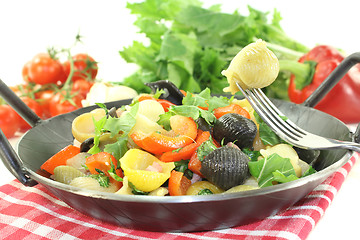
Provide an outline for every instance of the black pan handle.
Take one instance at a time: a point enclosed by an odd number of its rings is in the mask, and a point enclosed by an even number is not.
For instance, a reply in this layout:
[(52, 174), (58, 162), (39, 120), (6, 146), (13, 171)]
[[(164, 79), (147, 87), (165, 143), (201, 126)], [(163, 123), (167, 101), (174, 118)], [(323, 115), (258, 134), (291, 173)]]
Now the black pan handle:
[[(329, 75), (319, 86), (304, 102), (303, 105), (307, 106), (312, 107), (316, 106), (336, 84), (340, 81), (353, 66), (359, 63), (360, 63), (360, 52), (357, 52), (350, 55), (343, 60)], [(360, 143), (360, 123), (359, 123), (353, 136), (353, 141)]]
[(23, 165), (18, 156), (12, 147), (10, 143), (6, 137), (1, 129), (0, 130), (0, 157), (5, 166), (20, 182), (26, 186), (33, 186), (37, 184), (37, 182), (29, 177), (27, 174), (27, 172), (23, 169)]
[[(20, 182), (26, 186), (33, 186), (38, 183), (29, 177), (26, 172), (21, 161), (8, 140), (0, 128), (0, 155), (1, 159), (5, 166)], [(15, 94), (0, 78), (0, 95), (25, 121), (29, 123), (32, 128), (43, 121), (38, 116)]]
[(355, 64), (360, 63), (360, 52), (357, 52), (350, 55), (343, 60), (329, 75), (309, 97), (304, 101), (303, 105), (311, 107), (313, 107), (318, 104), (337, 83), (338, 83)]
[(0, 95), (17, 113), (32, 127), (36, 126), (38, 124), (42, 121), (39, 116), (37, 116), (20, 98), (3, 82), (0, 78)]

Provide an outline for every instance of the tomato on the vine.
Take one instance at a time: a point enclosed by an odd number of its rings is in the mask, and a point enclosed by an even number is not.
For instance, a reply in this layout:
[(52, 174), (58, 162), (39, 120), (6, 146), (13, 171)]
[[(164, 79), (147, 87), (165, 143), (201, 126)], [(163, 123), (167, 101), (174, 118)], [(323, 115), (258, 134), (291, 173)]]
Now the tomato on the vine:
[(73, 84), (72, 88), (72, 92), (81, 94), (85, 99), (86, 97), (86, 96), (90, 90), (90, 89), (93, 85), (93, 82), (90, 82), (85, 79), (80, 79), (76, 81)]
[[(23, 69), (23, 72), (28, 73), (28, 80), (31, 82), (42, 85), (46, 84), (55, 83), (59, 81), (63, 82), (66, 78), (62, 64), (58, 60), (54, 59), (48, 54), (44, 53), (40, 53), (34, 57), (28, 65), (26, 70)], [(27, 63), (24, 67), (26, 68)]]
[[(35, 100), (29, 97), (24, 96), (26, 97), (21, 97), (21, 100), (37, 115), (41, 118), (43, 117), (43, 111), (41, 105)], [(31, 127), (27, 122), (18, 115), (19, 119), (19, 127), (21, 132), (24, 132), (30, 129)]]
[(33, 82), (30, 80), (29, 73), (29, 68), (31, 64), (31, 61), (29, 61), (23, 66), (22, 73), (22, 77), (25, 82)]
[(19, 129), (19, 118), (17, 114), (14, 109), (13, 109), (8, 105), (0, 105), (0, 127), (6, 137), (9, 138), (13, 137), (15, 134)]
[(43, 112), (43, 118), (46, 119), (51, 117), (50, 110), (50, 102), (52, 98), (53, 98), (55, 94), (54, 90), (48, 89), (46, 90), (42, 90), (36, 93), (35, 94), (36, 99), (42, 108)]
[(82, 107), (81, 101), (84, 99), (82, 95), (78, 94), (74, 94), (71, 96), (65, 96), (68, 95), (65, 91), (62, 91), (55, 94), (50, 101), (50, 112), (51, 116), (55, 116), (73, 111), (77, 109)]
[[(80, 53), (78, 54), (77, 54), (72, 57), (74, 65), (74, 72), (72, 77), (72, 81), (76, 81), (81, 79), (85, 79), (89, 81), (95, 80), (98, 70), (97, 62), (90, 56), (88, 54)], [(63, 68), (66, 75), (67, 76), (69, 75), (70, 71), (70, 62), (66, 60), (63, 64)]]

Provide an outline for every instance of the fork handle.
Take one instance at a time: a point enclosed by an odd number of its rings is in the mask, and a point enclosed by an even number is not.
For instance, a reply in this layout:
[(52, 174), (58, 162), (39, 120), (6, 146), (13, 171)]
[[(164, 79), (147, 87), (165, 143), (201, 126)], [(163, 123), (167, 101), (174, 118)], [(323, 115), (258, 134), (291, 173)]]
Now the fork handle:
[(357, 52), (350, 55), (343, 60), (319, 86), (304, 102), (303, 105), (311, 107), (313, 107), (321, 101), (325, 96), (347, 73), (355, 64), (360, 63), (360, 52)]
[(358, 152), (360, 153), (360, 144), (352, 142), (343, 142), (343, 144), (342, 145), (338, 145), (338, 147), (345, 149), (346, 149)]

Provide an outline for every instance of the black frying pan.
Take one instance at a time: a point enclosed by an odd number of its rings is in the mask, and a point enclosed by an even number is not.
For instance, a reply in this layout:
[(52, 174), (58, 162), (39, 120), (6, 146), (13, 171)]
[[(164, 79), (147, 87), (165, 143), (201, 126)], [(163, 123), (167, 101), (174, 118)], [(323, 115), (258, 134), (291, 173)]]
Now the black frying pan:
[[(78, 211), (95, 218), (125, 227), (150, 231), (162, 231), (185, 232), (221, 229), (245, 224), (268, 217), (292, 205), (301, 199), (349, 160), (352, 155), (352, 151), (342, 150), (332, 150), (322, 151), (314, 166), (318, 172), (298, 180), (256, 190), (227, 194), (196, 196), (168, 196), (164, 197), (116, 195), (77, 188), (54, 181), (38, 173), (40, 166), (51, 156), (67, 145), (72, 144), (73, 138), (71, 131), (72, 120), (79, 115), (92, 110), (95, 106), (84, 108), (46, 120), (42, 120), (37, 116), (0, 80), (0, 94), (33, 128), (26, 132), (19, 141), (17, 154), (11, 147), (4, 134), (0, 130), (0, 156), (5, 165), (20, 182), (27, 186), (31, 186), (40, 183), (60, 199)], [(327, 137), (349, 141), (357, 141), (359, 137), (359, 126), (353, 135), (347, 126), (336, 118), (307, 106), (297, 105), (289, 102), (274, 100), (274, 102), (287, 117), (308, 131)], [(360, 52), (352, 55), (345, 60), (323, 84), (335, 83), (346, 73), (349, 68), (359, 61)], [(130, 99), (106, 104), (108, 108), (131, 103)], [(317, 96), (323, 97), (329, 89), (325, 88)]]

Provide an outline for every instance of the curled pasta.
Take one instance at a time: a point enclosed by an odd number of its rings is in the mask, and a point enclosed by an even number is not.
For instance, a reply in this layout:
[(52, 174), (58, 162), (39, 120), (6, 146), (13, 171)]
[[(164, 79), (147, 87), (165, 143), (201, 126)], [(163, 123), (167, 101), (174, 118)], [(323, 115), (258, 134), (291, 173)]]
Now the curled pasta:
[(125, 175), (125, 177), (123, 177), (123, 184), (121, 188), (116, 192), (114, 193), (121, 195), (133, 195), (131, 187), (129, 185), (128, 179)]
[(156, 122), (160, 119), (159, 118), (160, 115), (165, 113), (164, 109), (160, 103), (154, 100), (146, 100), (139, 102), (139, 108), (137, 114), (141, 114), (148, 118), (149, 119), (154, 122)]
[(224, 192), (224, 190), (220, 189), (220, 188), (213, 184), (208, 181), (200, 181), (193, 183), (188, 189), (185, 195), (198, 195), (198, 193), (202, 190), (208, 189), (214, 194), (218, 194)]
[(230, 92), (234, 94), (239, 90), (235, 83), (238, 82), (242, 88), (262, 88), (267, 86), (271, 84), (276, 78), (279, 72), (279, 62), (277, 58), (274, 53), (267, 48), (265, 41), (260, 39), (253, 43), (252, 43), (243, 48), (233, 59), (230, 64), (227, 70), (222, 71), (222, 74), (227, 77), (230, 86), (224, 89), (225, 92)]
[[(121, 166), (124, 172), (124, 174), (133, 185), (138, 189), (145, 192), (150, 192), (160, 187), (170, 176), (170, 172), (175, 166), (173, 162), (166, 163), (161, 161), (157, 158), (151, 154), (142, 150), (138, 149), (131, 149), (125, 153), (125, 154), (120, 160)], [(154, 168), (158, 169), (158, 171), (148, 170)], [(157, 165), (154, 167), (152, 166)]]
[(118, 187), (110, 182), (109, 187), (102, 187), (96, 179), (89, 177), (83, 176), (85, 177), (79, 177), (75, 178), (71, 181), (69, 185), (90, 190), (98, 191), (103, 192), (115, 193), (118, 189)]
[(69, 184), (73, 179), (78, 177), (85, 176), (85, 174), (77, 169), (71, 166), (61, 165), (62, 166), (58, 166), (54, 169), (54, 173), (53, 177), (55, 181), (61, 182), (67, 184)]
[(72, 123), (72, 133), (75, 139), (81, 143), (82, 142), (91, 137), (94, 137), (95, 133), (94, 119), (96, 121), (97, 121), (101, 119), (101, 118), (105, 116), (105, 111), (102, 109), (96, 109), (91, 112), (84, 113), (75, 118)]

